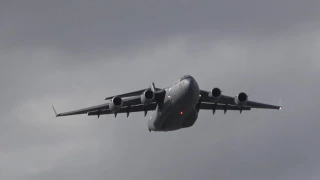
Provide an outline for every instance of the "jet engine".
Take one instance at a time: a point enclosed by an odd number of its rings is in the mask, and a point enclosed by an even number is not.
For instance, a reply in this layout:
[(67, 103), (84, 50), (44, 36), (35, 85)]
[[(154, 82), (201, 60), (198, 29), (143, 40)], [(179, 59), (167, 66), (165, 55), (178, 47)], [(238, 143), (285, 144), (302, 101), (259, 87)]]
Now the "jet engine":
[(238, 94), (234, 99), (236, 105), (238, 106), (242, 106), (247, 102), (248, 98), (247, 94), (243, 92), (242, 92)]
[(123, 102), (122, 98), (121, 98), (117, 96), (116, 96), (112, 98), (110, 103), (109, 104), (109, 108), (112, 112), (116, 112), (117, 111), (122, 107), (123, 103)]
[(153, 91), (149, 89), (147, 90), (145, 90), (141, 96), (141, 102), (143, 105), (147, 105), (153, 102), (153, 100), (155, 96)]
[(221, 94), (222, 91), (218, 88), (213, 88), (209, 94), (208, 96), (214, 101), (212, 102), (216, 102), (220, 99), (222, 92)]

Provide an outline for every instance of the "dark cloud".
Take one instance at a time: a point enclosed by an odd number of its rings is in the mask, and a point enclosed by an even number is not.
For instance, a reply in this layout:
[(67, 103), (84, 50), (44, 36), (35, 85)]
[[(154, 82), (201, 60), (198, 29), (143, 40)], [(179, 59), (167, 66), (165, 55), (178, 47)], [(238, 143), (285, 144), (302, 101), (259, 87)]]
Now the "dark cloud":
[(298, 25), (309, 26), (308, 22), (318, 22), (320, 1), (310, 0), (303, 1), (297, 0), (266, 1), (258, 0), (234, 0), (214, 1), (210, 0), (192, 1), (167, 0), (163, 1), (128, 0), (124, 1), (104, 1), (100, 0), (88, 1), (77, 0), (57, 1), (48, 1), (32, 0), (30, 1), (2, 1), (0, 19), (1, 23), (0, 36), (3, 48), (33, 46), (51, 46), (63, 50), (81, 52), (97, 50), (114, 49), (132, 46), (154, 39), (165, 38), (169, 36), (194, 33), (206, 34), (206, 36), (239, 35), (257, 34), (255, 35), (276, 34), (289, 30)]
[[(0, 124), (0, 178), (5, 179), (129, 179), (256, 179), (317, 179), (319, 166), (319, 125), (317, 108), (320, 85), (318, 80), (320, 67), (318, 50), (320, 46), (319, 27), (311, 23), (304, 27), (297, 25), (312, 22), (315, 17), (317, 1), (294, 2), (284, 1), (252, 2), (246, 1), (200, 2), (191, 6), (188, 1), (162, 1), (155, 5), (150, 1), (133, 1), (117, 4), (105, 1), (88, 3), (77, 1), (32, 2), (16, 4), (2, 1), (0, 23), (5, 25), (0, 29), (1, 47), (0, 91), (0, 113), (2, 118)], [(229, 112), (225, 115), (218, 111), (214, 117), (210, 111), (202, 111), (194, 128), (165, 133), (148, 133), (144, 114), (132, 113), (128, 119), (119, 114), (116, 120), (113, 116), (94, 117), (80, 116), (54, 118), (51, 103), (60, 112), (101, 103), (106, 96), (147, 87), (153, 80), (157, 87), (165, 87), (184, 74), (192, 74), (204, 90), (219, 86), (227, 95), (235, 95), (241, 91), (247, 92), (252, 100), (275, 104), (282, 98), (284, 107), (283, 111), (252, 110), (241, 115), (237, 112)], [(211, 18), (216, 24), (207, 23)], [(108, 27), (104, 21), (114, 25)], [(129, 43), (137, 43), (133, 48)], [(253, 35), (245, 33), (253, 31)], [(159, 7), (154, 9), (146, 7)]]

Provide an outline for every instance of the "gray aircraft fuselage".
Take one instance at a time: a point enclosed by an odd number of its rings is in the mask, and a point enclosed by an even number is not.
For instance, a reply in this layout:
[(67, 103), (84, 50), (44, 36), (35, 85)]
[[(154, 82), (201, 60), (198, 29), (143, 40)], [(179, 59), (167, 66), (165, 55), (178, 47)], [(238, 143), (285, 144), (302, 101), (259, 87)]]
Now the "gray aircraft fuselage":
[(189, 127), (193, 126), (196, 121), (198, 117), (198, 113), (195, 107), (198, 102), (199, 98), (200, 90), (198, 85), (195, 79), (191, 76), (185, 76), (177, 81), (169, 88), (165, 89), (166, 93), (163, 104), (159, 104), (156, 109), (153, 111), (151, 116), (148, 121), (148, 125), (149, 131), (171, 131)]

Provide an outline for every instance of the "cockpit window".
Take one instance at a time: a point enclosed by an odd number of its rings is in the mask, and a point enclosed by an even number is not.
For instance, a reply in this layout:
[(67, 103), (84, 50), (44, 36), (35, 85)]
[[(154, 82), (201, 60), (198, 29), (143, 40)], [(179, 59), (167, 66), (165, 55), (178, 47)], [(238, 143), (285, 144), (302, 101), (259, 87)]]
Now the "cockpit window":
[(184, 76), (179, 80), (182, 81), (186, 79), (189, 79), (191, 77), (188, 75)]

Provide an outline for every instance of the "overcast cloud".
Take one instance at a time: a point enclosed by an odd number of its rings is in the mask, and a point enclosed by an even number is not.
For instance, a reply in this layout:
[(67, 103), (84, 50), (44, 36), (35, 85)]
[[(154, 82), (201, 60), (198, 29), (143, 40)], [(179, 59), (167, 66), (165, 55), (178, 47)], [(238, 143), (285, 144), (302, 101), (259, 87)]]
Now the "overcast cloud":
[[(237, 179), (282, 180), (319, 179), (320, 159), (319, 129), (320, 125), (318, 111), (320, 76), (320, 0), (277, 0), (262, 1), (258, 0), (190, 1), (169, 0), (157, 1), (129, 0), (125, 1), (80, 0), (48, 1), (33, 0), (25, 1), (1, 0), (0, 5), (0, 116), (0, 178), (8, 180), (33, 179), (142, 179)], [(240, 114), (236, 112), (217, 112), (213, 117), (211, 111), (201, 111), (196, 125), (187, 129), (164, 133), (150, 133), (147, 129), (147, 119), (142, 113), (130, 114), (128, 120), (125, 115), (96, 117), (78, 116), (55, 118), (50, 105), (55, 104), (57, 111), (61, 112), (103, 103), (105, 97), (147, 87), (153, 81), (157, 87), (167, 87), (185, 73), (195, 77), (202, 89), (222, 88), (224, 93), (232, 96), (242, 91), (247, 92), (252, 100), (275, 104), (282, 98), (284, 111), (254, 110)]]

